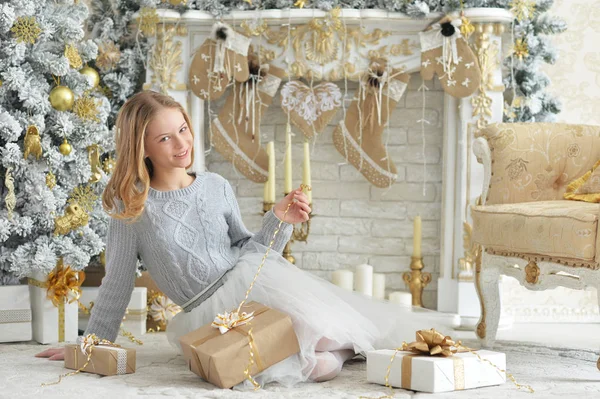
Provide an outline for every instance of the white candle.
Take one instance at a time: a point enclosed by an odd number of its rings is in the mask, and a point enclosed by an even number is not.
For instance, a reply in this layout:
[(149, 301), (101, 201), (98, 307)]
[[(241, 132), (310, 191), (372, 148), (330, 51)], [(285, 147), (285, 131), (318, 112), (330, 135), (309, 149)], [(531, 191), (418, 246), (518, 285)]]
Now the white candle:
[(275, 178), (276, 180), (275, 171), (275, 156), (274, 141), (269, 141), (267, 146), (270, 155), (269, 158), (269, 171), (268, 169), (269, 175), (268, 179), (269, 187), (269, 197), (268, 202), (274, 203), (276, 198), (275, 191)]
[(421, 218), (420, 216), (416, 216), (414, 220), (414, 228), (413, 251), (413, 256), (419, 258), (421, 257), (421, 222)]
[(373, 274), (373, 296), (374, 298), (384, 300), (385, 298), (385, 275), (381, 273), (377, 273)]
[(373, 267), (367, 264), (363, 264), (356, 267), (355, 278), (355, 290), (369, 296), (373, 296)]
[(286, 146), (284, 162), (284, 193), (290, 193), (292, 190), (292, 152), (291, 133), (290, 126), (288, 123), (286, 133)]
[(405, 306), (412, 306), (412, 295), (408, 292), (398, 291), (394, 291), (396, 292), (391, 292), (389, 295), (389, 300), (392, 304), (393, 303)]
[[(310, 156), (310, 149), (309, 142), (304, 142), (304, 153), (303, 176), (303, 184), (312, 188), (311, 183), (311, 179)], [(304, 190), (304, 191), (308, 198), (309, 204), (312, 204), (312, 191)]]
[(352, 291), (353, 287), (354, 273), (349, 270), (335, 270), (332, 275), (332, 283), (342, 288)]

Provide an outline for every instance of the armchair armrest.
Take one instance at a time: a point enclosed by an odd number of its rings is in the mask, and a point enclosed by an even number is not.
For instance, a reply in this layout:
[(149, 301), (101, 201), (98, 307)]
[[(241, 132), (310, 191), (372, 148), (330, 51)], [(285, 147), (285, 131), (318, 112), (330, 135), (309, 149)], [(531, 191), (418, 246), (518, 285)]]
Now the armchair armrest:
[(483, 137), (479, 137), (474, 140), (473, 145), (473, 151), (476, 157), (478, 162), (482, 164), (484, 169), (484, 178), (483, 183), (482, 192), (480, 196), (480, 201), (481, 205), (485, 205), (489, 191), (492, 172), (492, 159), (491, 150), (488, 141)]

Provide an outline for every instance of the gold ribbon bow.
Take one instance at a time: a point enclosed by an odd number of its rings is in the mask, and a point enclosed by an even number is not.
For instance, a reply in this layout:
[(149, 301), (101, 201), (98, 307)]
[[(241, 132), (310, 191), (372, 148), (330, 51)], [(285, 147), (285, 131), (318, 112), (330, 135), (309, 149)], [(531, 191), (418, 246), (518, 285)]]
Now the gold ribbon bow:
[(81, 289), (80, 287), (85, 278), (85, 273), (82, 271), (75, 271), (69, 266), (64, 267), (63, 258), (60, 258), (56, 268), (49, 274), (46, 282), (47, 292), (47, 296), (57, 308), (60, 303), (71, 303), (79, 299), (81, 295)]
[(449, 336), (445, 336), (434, 329), (429, 330), (420, 330), (416, 332), (416, 341), (408, 344), (404, 342), (402, 345), (402, 351), (411, 351), (421, 355), (428, 355), (433, 356), (440, 355), (446, 357), (451, 356), (458, 351), (456, 348), (457, 344)]
[(223, 314), (217, 314), (217, 315), (211, 325), (213, 328), (218, 328), (222, 335), (223, 334), (236, 327), (246, 324), (254, 318), (254, 312), (247, 313), (242, 311), (241, 315), (238, 311), (233, 311), (231, 312), (226, 312)]
[[(519, 384), (516, 380), (513, 375), (500, 368), (487, 359), (484, 359), (471, 348), (462, 345), (461, 341), (455, 342), (450, 336), (446, 336), (434, 329), (429, 330), (418, 330), (416, 333), (416, 341), (409, 343), (403, 342), (401, 347), (395, 348), (390, 360), (385, 377), (385, 387), (390, 389), (390, 394), (375, 398), (360, 396), (359, 399), (391, 399), (395, 396), (393, 387), (389, 383), (389, 377), (392, 365), (399, 351), (408, 351), (413, 352), (413, 354), (402, 358), (402, 367), (403, 371), (402, 382), (402, 388), (410, 389), (410, 371), (405, 373), (405, 366), (410, 368), (412, 357), (417, 355), (451, 357), (458, 352), (469, 352), (473, 354), (482, 362), (486, 362), (499, 371), (506, 374), (506, 375), (518, 389), (524, 388), (528, 389), (530, 393), (534, 393), (532, 386)], [(465, 378), (463, 373), (462, 378)]]

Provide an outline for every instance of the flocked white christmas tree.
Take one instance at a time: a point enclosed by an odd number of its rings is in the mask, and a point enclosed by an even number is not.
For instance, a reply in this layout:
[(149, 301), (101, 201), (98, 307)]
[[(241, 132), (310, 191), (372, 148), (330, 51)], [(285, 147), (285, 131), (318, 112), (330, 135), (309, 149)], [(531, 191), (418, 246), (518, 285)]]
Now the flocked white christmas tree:
[(99, 89), (99, 74), (85, 64), (97, 58), (98, 46), (91, 40), (84, 40), (84, 25), (90, 11), (82, 1), (28, 0), (11, 0), (0, 5), (0, 284), (13, 282), (15, 278), (29, 276), (36, 272), (48, 273), (55, 268), (60, 257), (73, 269), (80, 270), (86, 267), (94, 257), (103, 251), (108, 218), (101, 205), (101, 194), (107, 182), (112, 160), (101, 156), (114, 151), (113, 134), (106, 123), (112, 106)]

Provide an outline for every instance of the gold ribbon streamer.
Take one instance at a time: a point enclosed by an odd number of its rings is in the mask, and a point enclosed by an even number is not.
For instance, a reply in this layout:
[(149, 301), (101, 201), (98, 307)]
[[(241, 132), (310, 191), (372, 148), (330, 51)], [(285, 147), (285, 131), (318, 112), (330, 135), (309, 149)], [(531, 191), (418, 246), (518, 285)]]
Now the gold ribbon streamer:
[(46, 281), (42, 282), (33, 278), (28, 278), (28, 284), (32, 285), (39, 288), (47, 288), (47, 297), (58, 309), (58, 342), (64, 342), (65, 338), (65, 303), (69, 304), (79, 299), (81, 295), (81, 290), (80, 286), (85, 279), (85, 272), (72, 270), (70, 266), (64, 266), (63, 257), (58, 260), (57, 265), (53, 271), (49, 273)]
[[(274, 232), (273, 236), (250, 285), (246, 292), (245, 297), (240, 303), (236, 310), (223, 314), (219, 314), (214, 318), (218, 322), (213, 321), (212, 326), (219, 329), (219, 332), (224, 334), (229, 331), (236, 331), (241, 332), (237, 327), (244, 325), (248, 325), (248, 332), (244, 335), (248, 335), (249, 345), (250, 351), (248, 364), (244, 371), (244, 375), (253, 385), (255, 390), (259, 389), (260, 385), (251, 375), (250, 370), (253, 364), (261, 365), (260, 358), (257, 354), (257, 350), (251, 330), (250, 321), (255, 315), (252, 314), (240, 313), (242, 307), (248, 299), (249, 295), (275, 241), (277, 235), (293, 202), (289, 202), (283, 216)], [(196, 360), (203, 379), (207, 380), (206, 376), (200, 364), (198, 357), (196, 353)], [(302, 184), (300, 188), (310, 190), (310, 186)], [(195, 343), (191, 345), (193, 349), (202, 343)], [(209, 337), (214, 337), (214, 334)], [(207, 340), (200, 340), (203, 342)]]
[(482, 358), (474, 349), (465, 346), (459, 341), (455, 343), (450, 336), (445, 336), (434, 329), (428, 330), (420, 330), (416, 332), (416, 341), (409, 344), (403, 342), (401, 347), (395, 348), (386, 371), (385, 379), (385, 387), (391, 390), (389, 394), (375, 398), (364, 396), (358, 397), (361, 399), (392, 399), (395, 395), (394, 389), (389, 383), (389, 377), (392, 365), (399, 351), (411, 351), (412, 353), (402, 357), (401, 378), (401, 388), (406, 389), (411, 389), (412, 365), (412, 358), (419, 356), (436, 356), (451, 357), (454, 362), (454, 371), (455, 389), (460, 390), (464, 389), (464, 364), (462, 359), (453, 357), (456, 352), (468, 352), (475, 355), (480, 361), (488, 363), (497, 370), (505, 374), (514, 384), (518, 389), (527, 388), (531, 394), (535, 392), (530, 385), (519, 384), (512, 374), (508, 373), (487, 359)]

